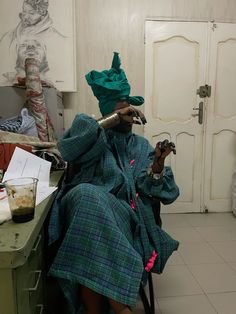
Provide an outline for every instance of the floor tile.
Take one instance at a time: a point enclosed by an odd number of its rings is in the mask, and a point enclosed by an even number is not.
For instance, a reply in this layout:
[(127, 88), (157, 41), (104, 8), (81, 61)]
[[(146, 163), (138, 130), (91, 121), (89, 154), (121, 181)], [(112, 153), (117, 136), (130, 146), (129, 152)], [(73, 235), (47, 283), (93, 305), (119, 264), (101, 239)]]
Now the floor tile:
[(174, 297), (163, 298), (159, 298), (158, 302), (160, 307), (160, 310), (162, 314), (210, 314), (216, 314), (217, 313), (205, 295), (196, 295), (192, 296)]
[(186, 221), (185, 216), (187, 214), (161, 214), (162, 223), (163, 225), (161, 226), (165, 229), (167, 227), (187, 227), (191, 225)]
[(228, 242), (214, 242), (210, 243), (211, 245), (220, 256), (227, 262), (236, 262), (236, 241)]
[(236, 227), (236, 218), (231, 212), (229, 213), (195, 213), (185, 214), (184, 218), (190, 225), (195, 227), (206, 226), (216, 226), (235, 225)]
[(179, 253), (186, 264), (193, 264), (212, 263), (223, 263), (225, 262), (223, 258), (219, 256), (209, 244), (205, 242), (201, 242), (199, 243), (182, 243), (179, 247)]
[(236, 292), (229, 292), (231, 293), (227, 293), (209, 294), (207, 295), (209, 299), (212, 304), (216, 309), (218, 314), (231, 314), (236, 313)]
[(172, 237), (180, 242), (188, 242), (192, 243), (193, 242), (203, 242), (204, 240), (198, 232), (192, 227), (184, 227), (176, 228), (170, 227), (165, 230), (172, 236)]
[(184, 265), (185, 263), (183, 259), (180, 255), (179, 250), (178, 251), (174, 251), (172, 255), (169, 258), (167, 262), (167, 265)]
[(231, 268), (236, 272), (236, 263), (228, 263)]
[[(172, 237), (181, 242), (178, 251), (173, 253), (169, 259), (162, 275), (157, 275), (153, 274), (153, 280), (155, 296), (160, 307), (158, 314), (193, 314), (197, 313), (206, 314), (211, 314), (215, 313), (224, 314), (236, 314), (236, 217), (229, 213), (211, 213), (207, 214), (197, 213), (189, 214), (166, 214), (162, 215), (163, 227)], [(135, 314), (144, 314), (142, 307), (137, 307)]]
[(207, 226), (205, 227), (195, 227), (195, 228), (201, 235), (206, 241), (211, 242), (217, 242), (232, 241), (236, 241), (236, 227), (230, 226)]
[(236, 274), (229, 265), (225, 264), (208, 264), (192, 265), (188, 265), (190, 270), (206, 294), (207, 293), (228, 292), (232, 291), (236, 291)]
[(166, 266), (162, 275), (153, 274), (153, 284), (155, 292), (155, 295), (157, 298), (171, 296), (181, 296), (186, 295), (203, 294), (203, 292), (199, 285), (189, 270), (186, 265), (176, 265), (172, 266)]
[[(145, 313), (142, 302), (140, 301), (139, 301), (136, 306), (134, 310), (133, 311), (134, 314), (145, 314)], [(155, 300), (155, 313), (159, 314), (161, 313), (160, 310), (158, 303)]]

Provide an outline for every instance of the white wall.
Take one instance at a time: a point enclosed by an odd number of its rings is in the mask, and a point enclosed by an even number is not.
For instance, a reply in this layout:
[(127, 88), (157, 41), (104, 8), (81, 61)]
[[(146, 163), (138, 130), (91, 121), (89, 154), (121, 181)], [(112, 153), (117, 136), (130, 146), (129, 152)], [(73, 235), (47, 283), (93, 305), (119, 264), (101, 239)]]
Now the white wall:
[[(220, 22), (236, 22), (236, 0), (75, 0), (76, 4), (76, 19), (77, 61), (77, 78), (78, 92), (65, 95), (65, 127), (69, 127), (75, 114), (83, 112), (90, 115), (95, 114), (96, 118), (100, 116), (96, 99), (93, 94), (85, 79), (85, 74), (94, 69), (98, 70), (109, 69), (112, 61), (113, 51), (120, 52), (122, 67), (125, 71), (128, 79), (131, 85), (131, 95), (140, 95), (144, 96), (145, 89), (144, 70), (145, 57), (144, 50), (144, 30), (145, 20), (148, 18), (158, 19), (165, 18), (176, 20), (183, 20), (206, 21), (214, 20)], [(140, 127), (136, 132), (141, 133)]]

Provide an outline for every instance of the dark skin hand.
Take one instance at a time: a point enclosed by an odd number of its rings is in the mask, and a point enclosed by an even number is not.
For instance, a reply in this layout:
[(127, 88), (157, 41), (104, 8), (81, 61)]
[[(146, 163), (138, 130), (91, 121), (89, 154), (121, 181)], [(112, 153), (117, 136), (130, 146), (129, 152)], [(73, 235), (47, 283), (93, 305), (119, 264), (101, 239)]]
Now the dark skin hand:
[(164, 168), (165, 159), (172, 151), (175, 155), (176, 153), (175, 145), (173, 142), (169, 142), (167, 139), (161, 142), (158, 142), (155, 148), (154, 153), (154, 161), (152, 167), (153, 174), (154, 173), (160, 173), (162, 172)]
[(114, 112), (118, 113), (119, 115), (120, 120), (120, 124), (112, 129), (116, 130), (114, 131), (123, 132), (130, 132), (132, 129), (133, 124), (139, 124), (139, 125), (147, 123), (146, 119), (143, 113), (139, 110), (129, 105), (130, 104), (126, 101), (118, 101), (115, 108)]
[[(132, 107), (133, 106), (131, 106), (115, 111), (118, 112), (120, 117), (121, 121), (135, 124), (139, 124), (139, 125), (147, 123), (146, 119), (144, 115), (141, 111), (137, 109)], [(141, 122), (139, 121), (140, 119), (141, 121)]]

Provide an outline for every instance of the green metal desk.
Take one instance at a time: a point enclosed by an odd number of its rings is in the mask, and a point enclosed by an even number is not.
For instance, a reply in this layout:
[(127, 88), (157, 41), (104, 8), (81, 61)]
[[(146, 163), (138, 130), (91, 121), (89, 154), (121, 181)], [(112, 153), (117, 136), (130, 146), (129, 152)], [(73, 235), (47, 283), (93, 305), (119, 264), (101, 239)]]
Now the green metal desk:
[[(45, 221), (57, 192), (56, 191), (48, 197), (36, 207), (34, 219), (28, 222), (19, 224), (15, 223), (11, 220), (0, 225), (0, 314), (41, 314), (45, 313), (44, 300), (44, 279), (46, 275), (44, 269), (43, 253), (44, 247), (43, 242), (43, 230)], [(59, 183), (63, 176), (63, 171), (56, 171), (51, 174), (50, 183), (51, 186), (58, 186)]]

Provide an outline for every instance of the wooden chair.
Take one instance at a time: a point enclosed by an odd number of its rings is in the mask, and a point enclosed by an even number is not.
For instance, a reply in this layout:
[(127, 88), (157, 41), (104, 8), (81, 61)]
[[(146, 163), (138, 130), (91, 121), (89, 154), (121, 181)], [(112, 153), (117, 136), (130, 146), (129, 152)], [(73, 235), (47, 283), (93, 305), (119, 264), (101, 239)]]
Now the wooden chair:
[(146, 292), (143, 286), (141, 285), (140, 284), (139, 294), (144, 308), (145, 314), (155, 314), (155, 303), (153, 286), (152, 273), (150, 272), (148, 276), (148, 283), (149, 293), (149, 297), (148, 297)]
[[(139, 291), (140, 297), (142, 301), (145, 312), (145, 314), (155, 314), (155, 301), (153, 285), (152, 273), (150, 272), (148, 276), (148, 280), (149, 296), (147, 296), (147, 294), (145, 291), (143, 286), (141, 284)], [(157, 199), (153, 199), (152, 206), (154, 216), (156, 224), (161, 227), (162, 225), (161, 217), (160, 216), (161, 204), (159, 200)]]

